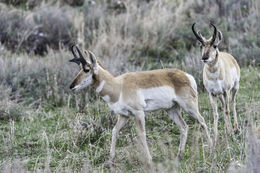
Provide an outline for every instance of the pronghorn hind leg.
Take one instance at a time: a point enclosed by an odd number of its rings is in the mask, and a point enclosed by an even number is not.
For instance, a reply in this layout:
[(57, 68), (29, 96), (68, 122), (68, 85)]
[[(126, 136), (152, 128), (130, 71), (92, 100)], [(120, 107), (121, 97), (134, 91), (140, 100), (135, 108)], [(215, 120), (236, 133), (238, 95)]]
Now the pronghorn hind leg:
[(231, 111), (233, 111), (234, 121), (234, 132), (238, 132), (239, 130), (237, 117), (236, 106), (236, 102), (235, 100), (238, 89), (236, 88), (232, 88), (231, 93), (231, 105), (233, 110)]
[(180, 132), (180, 139), (179, 150), (177, 156), (178, 159), (181, 159), (183, 156), (185, 149), (185, 147), (187, 139), (188, 127), (184, 120), (182, 118), (180, 114), (180, 107), (178, 106), (176, 107), (174, 107), (168, 110), (168, 113), (170, 117), (175, 123), (179, 128)]
[(227, 135), (231, 134), (232, 136), (233, 132), (232, 127), (230, 119), (230, 115), (229, 102), (229, 92), (228, 94), (225, 90), (224, 93), (222, 97), (220, 98), (223, 99), (225, 104), (224, 109), (224, 115), (225, 127), (226, 133)]
[(195, 119), (197, 120), (203, 129), (204, 134), (206, 138), (210, 149), (212, 149), (213, 144), (212, 143), (212, 139), (211, 141), (210, 135), (208, 130), (208, 126), (206, 124), (204, 119), (199, 112), (198, 107), (198, 105), (196, 104), (192, 104), (192, 106), (189, 106), (188, 109), (184, 110), (188, 113)]

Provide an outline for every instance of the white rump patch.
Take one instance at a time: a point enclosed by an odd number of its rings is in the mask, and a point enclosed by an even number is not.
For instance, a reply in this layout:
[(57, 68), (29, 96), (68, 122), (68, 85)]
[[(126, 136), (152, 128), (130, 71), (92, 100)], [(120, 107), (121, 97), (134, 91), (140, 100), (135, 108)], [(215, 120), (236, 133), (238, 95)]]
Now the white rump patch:
[(189, 78), (191, 85), (191, 86), (196, 93), (197, 93), (197, 85), (195, 80), (193, 76), (187, 73), (186, 72), (186, 76)]

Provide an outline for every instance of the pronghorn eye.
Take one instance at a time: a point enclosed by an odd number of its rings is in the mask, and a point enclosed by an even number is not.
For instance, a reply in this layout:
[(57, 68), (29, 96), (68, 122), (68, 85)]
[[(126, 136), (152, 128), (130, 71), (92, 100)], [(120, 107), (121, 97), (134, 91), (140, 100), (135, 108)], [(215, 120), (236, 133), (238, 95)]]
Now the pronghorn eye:
[(216, 49), (217, 47), (217, 45), (213, 45), (213, 48)]
[(200, 49), (204, 48), (203, 47), (203, 45), (200, 45)]
[(84, 72), (87, 73), (91, 70), (88, 69), (83, 69)]

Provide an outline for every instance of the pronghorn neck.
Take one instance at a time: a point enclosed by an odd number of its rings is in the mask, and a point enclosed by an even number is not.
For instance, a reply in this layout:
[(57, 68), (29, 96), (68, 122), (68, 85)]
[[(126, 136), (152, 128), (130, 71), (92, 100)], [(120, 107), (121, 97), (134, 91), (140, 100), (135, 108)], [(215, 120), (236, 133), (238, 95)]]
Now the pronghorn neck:
[(222, 79), (222, 74), (219, 57), (219, 52), (217, 49), (217, 53), (215, 58), (213, 62), (205, 64), (206, 76), (207, 74), (208, 79), (212, 80), (221, 79)]
[[(105, 96), (109, 98), (109, 102), (116, 102), (118, 99), (120, 92), (119, 88), (119, 84), (113, 75), (108, 71), (104, 69), (100, 66), (98, 66), (98, 74), (94, 75), (94, 81), (93, 86), (96, 92), (102, 97), (104, 97)], [(107, 101), (106, 99), (105, 101)]]
[(209, 71), (207, 72), (214, 73), (219, 70), (219, 51), (217, 50), (216, 56), (214, 60), (215, 61), (213, 61), (204, 65), (207, 67), (205, 68)]

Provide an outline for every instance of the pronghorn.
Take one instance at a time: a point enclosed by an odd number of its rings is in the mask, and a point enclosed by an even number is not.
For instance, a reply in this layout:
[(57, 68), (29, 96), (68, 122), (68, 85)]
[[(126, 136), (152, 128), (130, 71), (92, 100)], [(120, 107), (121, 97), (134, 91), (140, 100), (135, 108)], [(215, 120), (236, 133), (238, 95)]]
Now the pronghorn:
[[(190, 75), (178, 69), (166, 69), (138, 72), (126, 73), (122, 75), (115, 77), (101, 66), (92, 52), (88, 51), (84, 51), (86, 57), (83, 56), (77, 46), (72, 46), (71, 50), (75, 58), (69, 61), (74, 62), (81, 66), (81, 70), (77, 75), (70, 86), (70, 89), (74, 90), (78, 90), (91, 85), (109, 106), (112, 111), (118, 115), (118, 120), (112, 131), (112, 141), (110, 151), (110, 161), (113, 162), (115, 154), (116, 137), (119, 131), (125, 124), (129, 117), (134, 117), (139, 139), (144, 148), (144, 152), (148, 160), (149, 166), (152, 162), (152, 158), (149, 151), (146, 139), (145, 122), (145, 111), (152, 111), (160, 109), (164, 109), (167, 110), (169, 115), (180, 129), (180, 140), (178, 158), (183, 157), (187, 137), (188, 127), (181, 116), (181, 108), (197, 120), (203, 128), (210, 148), (212, 146), (212, 142), (208, 132), (208, 128), (203, 118), (200, 114), (198, 108), (197, 86), (194, 78)], [(74, 52), (74, 47), (76, 48), (78, 55)]]
[(231, 103), (233, 108), (234, 124), (234, 130), (236, 131), (238, 130), (238, 126), (236, 108), (236, 104), (235, 100), (236, 94), (239, 88), (240, 73), (240, 69), (238, 64), (234, 57), (227, 53), (219, 51), (218, 46), (222, 39), (222, 33), (212, 24), (211, 24), (214, 28), (214, 32), (212, 38), (206, 40), (200, 33), (195, 31), (195, 22), (192, 26), (192, 30), (197, 39), (201, 42), (202, 54), (202, 61), (205, 63), (203, 71), (203, 82), (205, 87), (209, 94), (211, 104), (213, 108), (214, 114), (214, 138), (216, 143), (218, 135), (218, 120), (219, 116), (217, 110), (218, 107), (217, 102), (217, 96), (220, 100), (224, 111), (225, 129), (227, 134), (232, 133), (232, 126), (230, 123), (229, 98), (230, 93), (231, 95)]

